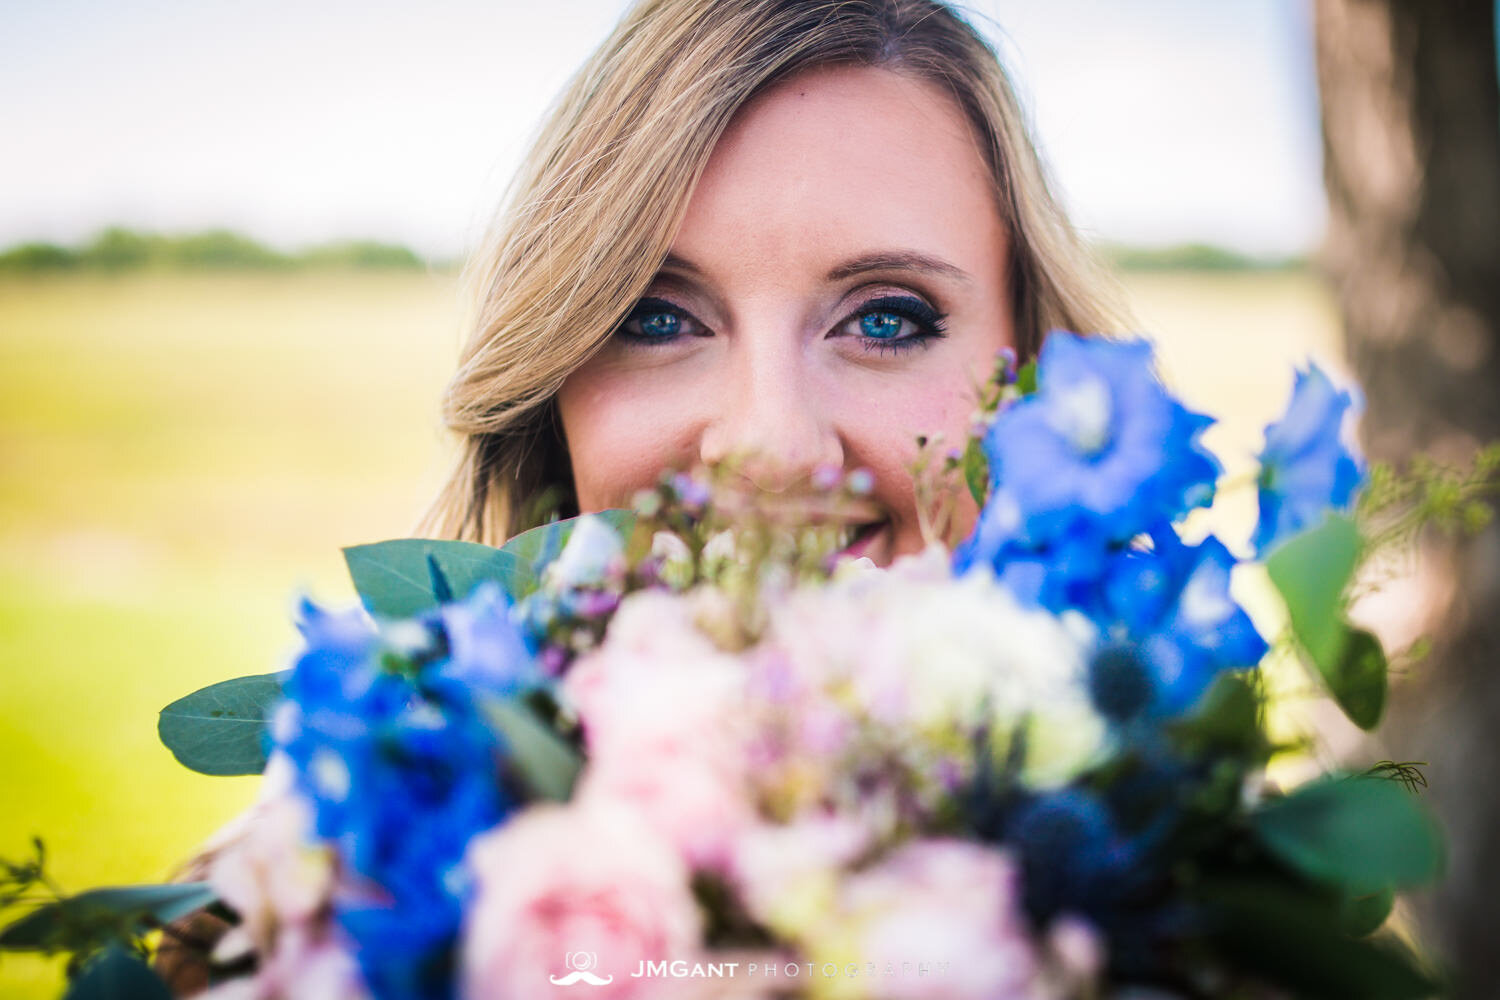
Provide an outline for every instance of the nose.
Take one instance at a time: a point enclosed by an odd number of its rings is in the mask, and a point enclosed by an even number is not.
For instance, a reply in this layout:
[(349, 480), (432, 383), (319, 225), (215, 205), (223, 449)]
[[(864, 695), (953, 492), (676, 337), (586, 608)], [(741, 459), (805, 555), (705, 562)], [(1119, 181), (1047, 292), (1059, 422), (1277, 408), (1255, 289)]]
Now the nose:
[(811, 383), (806, 360), (786, 336), (745, 337), (746, 347), (725, 357), (726, 373), (710, 387), (721, 398), (720, 405), (703, 430), (700, 442), (700, 458), (705, 464), (731, 459), (757, 488), (781, 493), (805, 481), (821, 466), (843, 467), (844, 451), (839, 432), (827, 411), (826, 401)]

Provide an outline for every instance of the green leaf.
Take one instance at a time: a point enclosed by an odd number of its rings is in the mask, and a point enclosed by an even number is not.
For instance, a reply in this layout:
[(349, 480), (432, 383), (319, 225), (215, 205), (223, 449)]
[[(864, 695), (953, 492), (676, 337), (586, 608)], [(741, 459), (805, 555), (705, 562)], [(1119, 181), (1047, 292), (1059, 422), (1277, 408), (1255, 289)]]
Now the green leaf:
[(1340, 912), (1340, 922), (1344, 933), (1357, 937), (1363, 937), (1373, 933), (1380, 928), (1393, 909), (1395, 897), (1394, 889), (1386, 889), (1379, 892), (1357, 897), (1345, 897)]
[(138, 955), (115, 945), (106, 949), (100, 956), (89, 963), (64, 995), (64, 1000), (172, 1000), (172, 995), (166, 985)]
[(452, 602), (454, 598), (451, 587), (433, 555), (428, 552), (426, 559), (429, 572), (430, 585), (434, 596), (439, 604), (446, 604)]
[(989, 470), (987, 458), (983, 450), (979, 439), (970, 439), (963, 455), (962, 466), (966, 483), (976, 503), (982, 507), (987, 499)]
[(1383, 714), (1387, 692), (1388, 665), (1382, 646), (1375, 636), (1362, 629), (1348, 627), (1335, 669), (1324, 676), (1335, 699), (1351, 721), (1367, 731), (1376, 728)]
[(354, 586), (367, 610), (378, 618), (395, 619), (410, 618), (440, 606), (436, 580), (445, 581), (454, 598), (462, 601), (481, 583), (494, 580), (512, 599), (534, 587), (536, 578), (531, 566), (513, 553), (477, 543), (422, 539), (401, 539), (344, 548), (344, 555)]
[(1197, 738), (1210, 746), (1237, 749), (1260, 748), (1264, 746), (1259, 721), (1259, 700), (1254, 683), (1247, 671), (1225, 671), (1218, 674), (1208, 689), (1188, 714), (1171, 727), (1184, 736)]
[(1370, 731), (1382, 718), (1387, 692), (1387, 661), (1378, 640), (1370, 633), (1347, 625), (1343, 617), (1344, 592), (1357, 563), (1360, 540), (1356, 525), (1344, 516), (1331, 516), (1320, 526), (1297, 536), (1277, 548), (1266, 562), (1268, 574), (1285, 601), (1295, 638), (1339, 705), (1354, 724)]
[(1218, 951), (1257, 979), (1269, 979), (1301, 997), (1357, 997), (1363, 1000), (1414, 1000), (1435, 995), (1443, 986), (1423, 970), (1411, 952), (1395, 940), (1357, 939), (1344, 934), (1340, 926), (1336, 903), (1302, 889), (1264, 879), (1252, 881), (1215, 880), (1201, 885), (1196, 893), (1208, 908), (1208, 925)]
[(0, 931), (0, 950), (50, 951), (62, 948), (81, 949), (100, 943), (99, 937), (116, 936), (121, 933), (142, 933), (152, 927), (164, 925), (217, 901), (218, 895), (207, 882), (101, 888), (91, 890), (38, 907)]
[(1033, 359), (1024, 364), (1018, 369), (1016, 386), (1023, 395), (1029, 395), (1035, 392), (1037, 388), (1037, 361)]
[(567, 801), (571, 796), (574, 784), (584, 763), (579, 752), (551, 727), (547, 725), (523, 702), (510, 699), (492, 699), (484, 705), (488, 719), (506, 741), (509, 759), (516, 775), (534, 796), (557, 801)]
[[(576, 517), (545, 524), (519, 534), (502, 545), (501, 551), (514, 555), (530, 566), (538, 578), (546, 565), (556, 558), (566, 543), (578, 521)], [(601, 518), (621, 536), (622, 542), (627, 541), (635, 523), (635, 514), (632, 510), (617, 508), (598, 512), (589, 516)]]
[(1359, 533), (1352, 520), (1340, 515), (1332, 515), (1319, 526), (1294, 537), (1275, 549), (1265, 563), (1269, 577), (1285, 601), (1296, 638), (1320, 669), (1333, 666), (1341, 652), (1345, 629), (1342, 620), (1343, 594), (1355, 567), (1359, 548)]
[(269, 712), (281, 696), (280, 674), (263, 674), (237, 678), (213, 684), (177, 700), (161, 710), (158, 722), (158, 736), (180, 763), (193, 770), (210, 775), (246, 775), (263, 773), (266, 763), (264, 735)]
[(1349, 895), (1360, 896), (1431, 881), (1440, 874), (1443, 862), (1440, 834), (1418, 800), (1393, 781), (1363, 776), (1314, 781), (1262, 806), (1250, 818), (1256, 835), (1273, 856), (1310, 879), (1336, 888)]

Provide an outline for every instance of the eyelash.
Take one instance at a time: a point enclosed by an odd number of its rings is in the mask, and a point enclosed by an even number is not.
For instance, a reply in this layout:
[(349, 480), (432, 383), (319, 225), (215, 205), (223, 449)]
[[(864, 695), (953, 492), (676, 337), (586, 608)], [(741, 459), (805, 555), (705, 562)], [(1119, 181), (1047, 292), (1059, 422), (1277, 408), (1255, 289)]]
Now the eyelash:
[[(898, 339), (883, 338), (864, 335), (859, 336), (864, 350), (896, 354), (918, 347), (930, 347), (934, 341), (945, 336), (947, 316), (916, 297), (904, 295), (887, 295), (870, 300), (835, 325), (836, 330), (870, 315), (883, 313), (895, 315), (916, 325), (916, 332)], [(680, 307), (664, 299), (647, 297), (639, 301), (614, 333), (632, 347), (653, 348), (675, 342), (685, 334), (679, 333), (668, 336), (651, 336), (629, 332), (626, 327), (646, 316), (669, 314), (702, 326), (696, 318)]]

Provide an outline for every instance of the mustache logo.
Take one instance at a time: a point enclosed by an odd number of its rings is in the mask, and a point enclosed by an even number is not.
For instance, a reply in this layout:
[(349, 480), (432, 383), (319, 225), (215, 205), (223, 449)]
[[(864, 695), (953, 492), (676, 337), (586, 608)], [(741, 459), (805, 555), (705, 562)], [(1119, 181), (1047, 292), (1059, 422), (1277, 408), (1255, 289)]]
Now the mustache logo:
[(612, 982), (613, 976), (601, 978), (587, 971), (576, 970), (563, 977), (552, 976), (548, 977), (554, 985), (565, 986), (573, 985), (581, 980), (591, 985), (598, 986), (606, 985)]
[(552, 984), (560, 986), (571, 986), (581, 981), (594, 986), (606, 986), (614, 980), (612, 974), (601, 978), (591, 972), (598, 964), (597, 955), (592, 952), (576, 951), (567, 953), (564, 964), (573, 971), (562, 977), (554, 976), (549, 977)]

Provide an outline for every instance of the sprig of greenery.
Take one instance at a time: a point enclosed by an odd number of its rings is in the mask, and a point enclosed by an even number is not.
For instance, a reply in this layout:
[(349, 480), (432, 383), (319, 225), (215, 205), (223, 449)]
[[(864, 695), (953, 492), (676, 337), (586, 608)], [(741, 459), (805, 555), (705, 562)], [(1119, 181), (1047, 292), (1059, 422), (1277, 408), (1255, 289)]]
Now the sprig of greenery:
[(963, 483), (976, 505), (982, 507), (987, 499), (989, 487), (989, 468), (982, 442), (1001, 407), (1035, 390), (1035, 360), (1017, 368), (1014, 354), (1008, 348), (996, 352), (992, 371), (984, 383), (977, 382), (970, 388), (976, 400), (963, 448), (950, 447), (940, 434), (917, 437), (918, 455), (908, 467), (913, 478), (920, 530), (926, 543), (940, 542), (951, 549), (961, 540), (962, 521), (956, 516)]
[[(152, 953), (147, 937), (157, 931), (169, 932), (170, 923), (216, 902), (216, 893), (203, 882), (97, 888), (70, 896), (46, 872), (46, 850), (40, 838), (33, 837), (34, 857), (20, 861), (0, 860), (0, 950), (67, 955), (66, 974), (73, 985), (68, 994), (70, 999), (115, 996), (167, 996), (166, 987), (146, 964)], [(24, 906), (26, 911), (18, 916), (8, 911)]]
[[(725, 648), (740, 648), (753, 642), (763, 628), (762, 589), (829, 578), (834, 558), (851, 526), (886, 519), (888, 513), (869, 496), (873, 480), (865, 471), (820, 470), (809, 484), (777, 494), (760, 489), (744, 471), (745, 455), (732, 457), (687, 471), (665, 471), (654, 487), (635, 496), (635, 526), (627, 548), (627, 563), (631, 568), (626, 591), (664, 583), (680, 591), (707, 582), (727, 597), (733, 615), (710, 630)], [(658, 533), (674, 535), (687, 548), (687, 564), (664, 565), (662, 560), (648, 558)]]
[(46, 852), (42, 838), (33, 836), (32, 843), (35, 854), (34, 859), (15, 862), (0, 857), (0, 912), (15, 905), (37, 902), (37, 897), (31, 893), (34, 887), (41, 886), (48, 894), (47, 898), (55, 899), (62, 897), (62, 892), (45, 872)]
[(1361, 494), (1356, 514), (1364, 535), (1367, 552), (1372, 553), (1391, 548), (1408, 549), (1414, 546), (1424, 528), (1430, 525), (1448, 534), (1476, 534), (1490, 523), (1494, 515), (1492, 498), (1500, 494), (1500, 441), (1478, 450), (1468, 466), (1453, 466), (1424, 455), (1417, 455), (1403, 473), (1388, 463), (1375, 463), (1370, 470), (1368, 485)]
[(1412, 793), (1417, 793), (1418, 788), (1428, 788), (1428, 782), (1421, 768), (1428, 766), (1427, 761), (1409, 761), (1397, 762), (1390, 760), (1382, 760), (1369, 767), (1365, 773), (1369, 776), (1386, 778), (1400, 782)]

